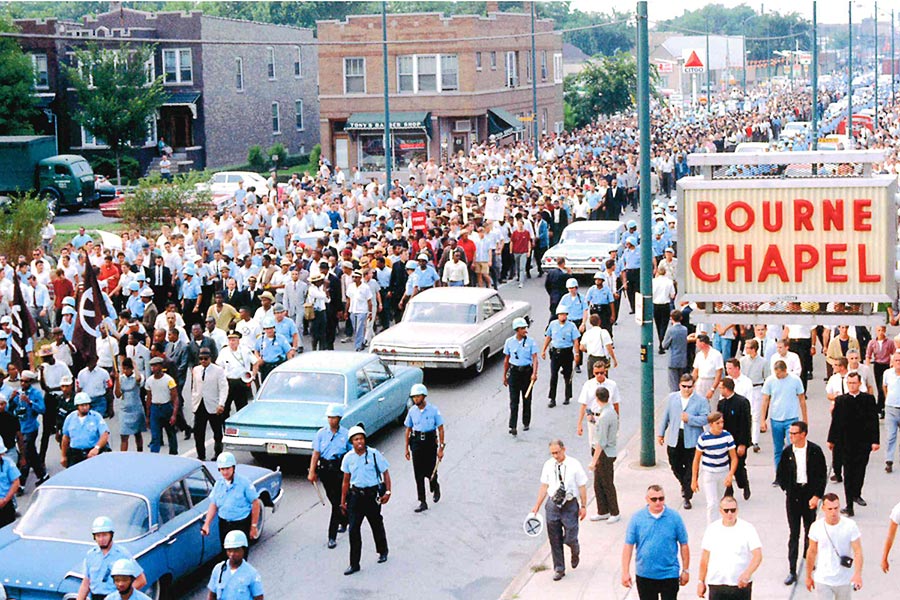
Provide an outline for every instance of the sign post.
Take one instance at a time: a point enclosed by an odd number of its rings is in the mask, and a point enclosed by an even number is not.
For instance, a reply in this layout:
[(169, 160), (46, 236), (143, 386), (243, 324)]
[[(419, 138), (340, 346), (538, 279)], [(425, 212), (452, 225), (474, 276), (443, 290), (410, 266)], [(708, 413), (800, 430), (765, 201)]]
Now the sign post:
[(691, 74), (692, 90), (692, 105), (696, 107), (697, 101), (697, 93), (696, 76), (703, 73), (705, 71), (705, 67), (694, 49), (690, 53), (683, 66), (683, 72)]

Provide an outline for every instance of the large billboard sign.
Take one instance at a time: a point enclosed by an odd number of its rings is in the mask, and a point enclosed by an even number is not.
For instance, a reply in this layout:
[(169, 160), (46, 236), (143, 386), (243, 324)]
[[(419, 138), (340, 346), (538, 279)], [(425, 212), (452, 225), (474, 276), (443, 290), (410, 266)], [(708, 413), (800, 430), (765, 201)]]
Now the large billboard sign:
[(887, 175), (855, 178), (803, 179), (786, 180), (770, 179), (721, 181), (690, 177), (680, 181), (682, 204), (679, 208), (679, 260), (685, 300), (710, 302), (753, 301), (876, 302), (890, 301), (896, 289), (894, 277), (897, 236), (895, 195), (896, 179)]

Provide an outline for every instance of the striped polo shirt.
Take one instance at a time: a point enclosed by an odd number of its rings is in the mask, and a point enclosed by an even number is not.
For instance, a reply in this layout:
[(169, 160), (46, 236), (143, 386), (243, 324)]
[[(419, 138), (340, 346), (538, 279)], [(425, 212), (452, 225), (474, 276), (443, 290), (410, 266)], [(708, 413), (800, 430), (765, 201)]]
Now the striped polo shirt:
[(735, 443), (732, 435), (727, 431), (723, 430), (721, 434), (716, 435), (709, 432), (705, 432), (701, 434), (697, 442), (696, 448), (702, 452), (701, 467), (704, 470), (710, 472), (727, 472), (730, 468), (730, 463), (729, 450), (735, 448)]

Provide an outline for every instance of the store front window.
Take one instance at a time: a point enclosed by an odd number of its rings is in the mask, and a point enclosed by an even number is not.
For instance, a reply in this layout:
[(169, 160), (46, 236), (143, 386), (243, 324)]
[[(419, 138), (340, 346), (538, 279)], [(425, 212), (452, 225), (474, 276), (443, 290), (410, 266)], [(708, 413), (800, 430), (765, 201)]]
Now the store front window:
[[(418, 161), (428, 160), (428, 137), (423, 131), (393, 131), (391, 138), (393, 150), (393, 169), (406, 169), (414, 159)], [(368, 133), (359, 135), (358, 141), (359, 151), (359, 165), (361, 171), (383, 171), (385, 167), (385, 158), (383, 134)]]
[(361, 171), (381, 171), (385, 170), (385, 161), (384, 142), (382, 134), (367, 134), (359, 136), (359, 146), (360, 150), (359, 167)]

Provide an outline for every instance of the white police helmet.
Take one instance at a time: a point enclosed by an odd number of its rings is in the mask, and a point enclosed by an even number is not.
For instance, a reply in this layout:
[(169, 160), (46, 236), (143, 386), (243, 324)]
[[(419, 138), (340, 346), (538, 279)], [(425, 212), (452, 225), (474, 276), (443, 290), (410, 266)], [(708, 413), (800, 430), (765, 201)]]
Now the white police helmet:
[(367, 437), (367, 434), (362, 426), (357, 425), (350, 428), (348, 434), (348, 439), (352, 440), (355, 436), (361, 434), (365, 437)]
[(516, 330), (520, 328), (527, 328), (529, 325), (525, 318), (522, 317), (518, 317), (513, 320), (512, 325), (512, 330)]
[(578, 287), (578, 283), (577, 279), (573, 278), (568, 278), (566, 282), (566, 287), (569, 288), (576, 288)]
[(141, 570), (134, 560), (123, 558), (115, 561), (110, 570), (110, 576), (129, 576), (136, 578), (140, 576)]
[(217, 458), (217, 468), (222, 469), (232, 467), (236, 467), (237, 464), (235, 456), (229, 452), (222, 452)]
[(428, 395), (428, 391), (425, 385), (421, 383), (415, 383), (411, 388), (409, 394), (410, 397), (421, 395), (426, 396)]
[(114, 525), (112, 519), (106, 516), (100, 516), (95, 518), (92, 524), (92, 534), (105, 533), (114, 533)]
[(529, 513), (523, 522), (523, 529), (526, 534), (531, 537), (536, 537), (540, 535), (544, 526), (544, 521), (543, 516), (539, 513)]
[(249, 544), (246, 534), (240, 530), (231, 530), (226, 535), (223, 542), (223, 549), (228, 550), (226, 549), (246, 548)]
[(326, 409), (325, 417), (343, 417), (343, 405), (336, 403), (330, 403)]

